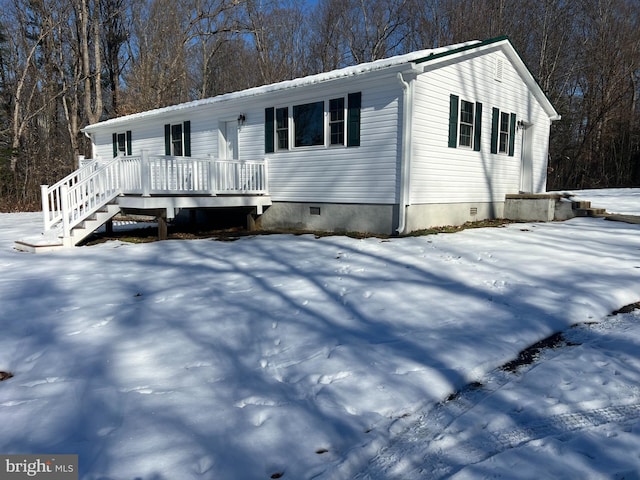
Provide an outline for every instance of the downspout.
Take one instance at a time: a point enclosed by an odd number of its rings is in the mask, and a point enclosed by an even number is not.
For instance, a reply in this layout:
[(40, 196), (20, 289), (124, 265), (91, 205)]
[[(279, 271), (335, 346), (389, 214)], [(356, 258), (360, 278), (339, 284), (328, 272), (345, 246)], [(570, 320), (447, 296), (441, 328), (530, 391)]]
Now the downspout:
[[(406, 81), (403, 76), (403, 72), (398, 72), (397, 78), (403, 89), (403, 113), (402, 124), (401, 151), (400, 153), (401, 159), (399, 197), (399, 213), (398, 226), (396, 230), (397, 234), (401, 235), (405, 233), (406, 227), (406, 210), (410, 203), (410, 183), (411, 141), (412, 120), (413, 90), (412, 82), (414, 77)], [(413, 76), (414, 72), (409, 73)]]

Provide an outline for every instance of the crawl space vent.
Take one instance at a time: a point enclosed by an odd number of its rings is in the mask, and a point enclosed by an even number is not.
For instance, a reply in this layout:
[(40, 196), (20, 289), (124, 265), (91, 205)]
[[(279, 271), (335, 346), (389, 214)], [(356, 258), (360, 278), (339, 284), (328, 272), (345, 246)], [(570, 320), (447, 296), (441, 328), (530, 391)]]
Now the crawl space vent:
[(477, 215), (478, 211), (477, 207), (471, 207), (470, 210), (470, 215), (473, 216)]

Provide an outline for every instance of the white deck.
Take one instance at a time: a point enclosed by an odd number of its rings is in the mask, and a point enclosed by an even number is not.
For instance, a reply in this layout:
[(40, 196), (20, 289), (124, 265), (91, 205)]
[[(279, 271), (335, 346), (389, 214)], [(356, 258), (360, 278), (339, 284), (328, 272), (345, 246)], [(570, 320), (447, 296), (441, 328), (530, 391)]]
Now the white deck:
[(148, 155), (144, 152), (139, 156), (120, 156), (107, 162), (99, 160), (85, 160), (80, 168), (53, 186), (42, 185), (42, 204), (44, 225), (43, 234), (35, 238), (16, 241), (16, 248), (29, 251), (42, 251), (75, 245), (122, 209), (149, 211), (164, 218), (172, 218), (182, 208), (254, 207), (257, 214), (261, 214), (264, 207), (271, 205), (268, 186), (268, 171), (266, 159), (247, 161), (217, 159), (213, 157), (179, 157)]

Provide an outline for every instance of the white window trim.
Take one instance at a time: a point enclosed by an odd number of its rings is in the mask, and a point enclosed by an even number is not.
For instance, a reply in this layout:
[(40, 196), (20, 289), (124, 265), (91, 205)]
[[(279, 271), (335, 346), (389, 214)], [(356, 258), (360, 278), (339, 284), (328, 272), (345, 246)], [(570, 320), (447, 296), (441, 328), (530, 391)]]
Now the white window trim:
[[(295, 150), (297, 151), (325, 149), (347, 148), (348, 126), (348, 94), (332, 96), (328, 98), (285, 104), (274, 106), (274, 150), (277, 152), (291, 151)], [(323, 102), (323, 122), (324, 136), (323, 143), (318, 145), (300, 146), (295, 146), (295, 123), (293, 119), (293, 110), (295, 106), (317, 103), (318, 102)], [(330, 100), (343, 99), (343, 117), (342, 121), (343, 127), (343, 142), (340, 144), (331, 144)], [(277, 114), (277, 110), (282, 108), (287, 108), (288, 122), (288, 148), (279, 148), (278, 141)]]
[[(171, 156), (184, 156), (185, 145), (184, 128), (183, 123), (178, 123), (176, 124), (170, 124), (170, 134)], [(176, 155), (175, 152), (174, 140), (173, 131), (174, 127), (180, 126), (180, 139), (181, 151), (182, 149), (181, 155)]]
[[(459, 106), (458, 119), (458, 133), (457, 144), (458, 148), (468, 149), (473, 150), (474, 146), (474, 136), (475, 130), (477, 126), (475, 125), (476, 103), (460, 98)], [(465, 145), (461, 144), (460, 140), (462, 135), (462, 125), (471, 125), (470, 141), (470, 145)], [(467, 123), (462, 120), (463, 105), (465, 102), (472, 105), (472, 115), (471, 124)]]
[[(510, 137), (510, 113), (498, 110), (499, 114), (498, 123), (498, 133), (497, 146), (498, 154), (504, 155), (508, 155), (509, 151)], [(505, 131), (502, 130), (502, 118), (505, 114), (507, 118), (507, 130)], [(504, 149), (501, 149), (501, 139), (503, 134), (507, 135)]]
[[(347, 133), (348, 101), (347, 95), (342, 96), (334, 96), (326, 101), (326, 107), (325, 115), (327, 120), (325, 128), (326, 128), (325, 142), (329, 148), (341, 148), (347, 146)], [(330, 106), (332, 100), (337, 100), (342, 98), (343, 104), (343, 108), (342, 121), (332, 123), (342, 123), (342, 143), (331, 144), (331, 124), (332, 126)]]

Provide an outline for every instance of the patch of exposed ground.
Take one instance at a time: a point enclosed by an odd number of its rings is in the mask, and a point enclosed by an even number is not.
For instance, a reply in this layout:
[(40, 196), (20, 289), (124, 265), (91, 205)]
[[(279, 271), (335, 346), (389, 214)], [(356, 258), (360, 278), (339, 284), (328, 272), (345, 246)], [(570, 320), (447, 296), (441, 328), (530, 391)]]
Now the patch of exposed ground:
[[(291, 229), (271, 230), (248, 230), (242, 227), (222, 228), (209, 227), (205, 225), (169, 225), (167, 238), (187, 240), (194, 239), (211, 239), (219, 241), (233, 241), (243, 237), (262, 235), (284, 234), (299, 235), (311, 234), (317, 238), (340, 235), (358, 239), (367, 238), (374, 238), (389, 239), (389, 235), (371, 234), (344, 231), (340, 232), (329, 232)], [(158, 241), (158, 231), (156, 226), (140, 226), (142, 227), (108, 233), (103, 232), (92, 234), (82, 245), (93, 245), (112, 240), (118, 240), (131, 243), (145, 243)], [(411, 232), (405, 236), (422, 236), (443, 233), (453, 233), (468, 229), (490, 227), (499, 227), (515, 222), (503, 219), (466, 222), (467, 223), (457, 226), (445, 226)]]

